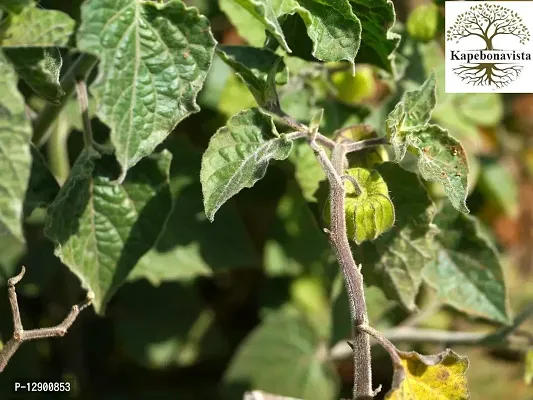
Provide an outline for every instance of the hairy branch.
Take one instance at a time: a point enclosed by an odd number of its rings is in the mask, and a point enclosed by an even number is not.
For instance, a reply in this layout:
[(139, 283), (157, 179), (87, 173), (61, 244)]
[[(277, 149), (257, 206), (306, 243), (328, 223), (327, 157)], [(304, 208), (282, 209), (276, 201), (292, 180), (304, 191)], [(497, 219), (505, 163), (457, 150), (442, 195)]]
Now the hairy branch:
[(70, 327), (76, 319), (81, 311), (90, 305), (94, 296), (92, 292), (88, 292), (86, 300), (72, 307), (71, 311), (63, 321), (63, 322), (53, 327), (28, 330), (24, 330), (22, 324), (18, 305), (18, 301), (15, 289), (15, 285), (19, 283), (25, 274), (25, 267), (23, 266), (21, 272), (16, 276), (9, 279), (7, 283), (8, 287), (8, 296), (11, 308), (13, 319), (13, 336), (5, 345), (0, 352), (0, 373), (4, 370), (8, 362), (20, 346), (25, 341), (51, 337), (64, 336)]

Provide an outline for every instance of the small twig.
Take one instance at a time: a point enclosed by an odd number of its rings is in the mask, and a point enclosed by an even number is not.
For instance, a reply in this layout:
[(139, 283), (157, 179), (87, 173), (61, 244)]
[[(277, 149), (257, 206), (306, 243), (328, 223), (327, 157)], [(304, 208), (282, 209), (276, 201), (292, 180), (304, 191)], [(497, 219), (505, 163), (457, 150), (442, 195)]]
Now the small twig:
[[(503, 328), (491, 333), (481, 332), (467, 332), (417, 328), (410, 326), (402, 326), (384, 331), (380, 334), (391, 342), (426, 343), (444, 343), (448, 345), (462, 345), (497, 346), (505, 345), (527, 347), (533, 345), (533, 335), (529, 332), (519, 330), (520, 325), (533, 316), (533, 304), (530, 304), (516, 317), (514, 322), (511, 326)], [(334, 345), (330, 353), (331, 360), (340, 360), (345, 359), (350, 356), (351, 350), (344, 340)]]
[(73, 306), (70, 312), (63, 322), (53, 327), (28, 330), (23, 330), (15, 287), (23, 277), (25, 273), (25, 267), (23, 266), (21, 272), (16, 276), (8, 280), (8, 295), (13, 318), (13, 325), (14, 329), (13, 336), (5, 345), (0, 352), (0, 373), (4, 370), (7, 364), (22, 343), (27, 340), (32, 340), (51, 337), (64, 336), (81, 311), (90, 305), (94, 296), (93, 292), (89, 292), (86, 299), (79, 304)]
[(363, 150), (368, 148), (386, 144), (388, 143), (388, 139), (381, 137), (377, 138), (367, 139), (355, 142), (344, 144), (347, 153), (355, 152)]
[(398, 350), (391, 341), (387, 339), (384, 335), (375, 329), (370, 326), (366, 325), (361, 325), (357, 328), (371, 336), (388, 352), (395, 367), (401, 366), (401, 360), (398, 354)]
[(82, 117), (84, 132), (84, 141), (85, 147), (93, 146), (93, 136), (91, 124), (88, 107), (89, 107), (87, 87), (85, 81), (82, 79), (78, 79), (76, 82), (76, 90), (80, 111)]
[(285, 136), (286, 139), (290, 140), (294, 140), (307, 137), (307, 136), (306, 132), (298, 131), (296, 132), (286, 133)]

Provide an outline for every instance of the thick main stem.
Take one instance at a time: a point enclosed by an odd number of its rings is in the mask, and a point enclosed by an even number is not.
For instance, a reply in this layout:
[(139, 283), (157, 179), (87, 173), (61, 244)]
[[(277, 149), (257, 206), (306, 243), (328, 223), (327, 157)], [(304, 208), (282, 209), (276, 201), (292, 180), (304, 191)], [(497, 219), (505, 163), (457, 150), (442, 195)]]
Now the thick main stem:
[(357, 328), (361, 325), (368, 325), (368, 319), (363, 287), (363, 277), (353, 258), (347, 235), (344, 207), (345, 199), (345, 191), (342, 176), (344, 171), (345, 147), (339, 144), (334, 147), (331, 162), (322, 147), (312, 140), (310, 144), (314, 150), (327, 176), (330, 187), (331, 224), (329, 236), (343, 274), (348, 295), (352, 322), (352, 342), (354, 365), (354, 377), (353, 400), (366, 400), (373, 399), (370, 345), (370, 337), (365, 333)]
[[(331, 225), (330, 239), (336, 252), (337, 258), (342, 270), (349, 299), (352, 322), (352, 344), (354, 364), (354, 381), (353, 396), (356, 400), (373, 398), (370, 344), (370, 338), (366, 333), (357, 329), (361, 325), (368, 325), (368, 317), (363, 285), (363, 277), (353, 257), (348, 240), (344, 207), (345, 203), (345, 193), (344, 184), (341, 180), (341, 185), (330, 183)], [(332, 156), (332, 162), (338, 176), (343, 176), (345, 167), (345, 148), (341, 144), (334, 148)]]

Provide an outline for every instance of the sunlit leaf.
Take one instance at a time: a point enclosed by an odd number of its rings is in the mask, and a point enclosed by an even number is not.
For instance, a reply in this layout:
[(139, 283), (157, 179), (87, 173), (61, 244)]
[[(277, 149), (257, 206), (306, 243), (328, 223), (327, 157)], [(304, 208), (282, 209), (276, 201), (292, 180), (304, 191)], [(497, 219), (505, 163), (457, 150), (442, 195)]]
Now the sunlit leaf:
[(260, 179), (264, 177), (270, 160), (284, 160), (289, 156), (293, 142), (278, 133), (274, 125), (272, 117), (257, 109), (253, 108), (241, 112), (230, 119), (225, 127), (220, 128), (211, 139), (208, 148), (203, 156), (200, 176), (204, 198), (204, 207), (208, 219), (212, 221), (217, 210), (230, 198), (245, 188), (250, 188)]
[(210, 31), (208, 20), (199, 14), (197, 9), (186, 7), (181, 1), (175, 0), (163, 2), (128, 0), (88, 0), (82, 6), (82, 21), (78, 33), (78, 46), (81, 51), (93, 53), (101, 59), (98, 79), (91, 89), (99, 102), (98, 117), (111, 128), (111, 140), (116, 150), (116, 156), (122, 168), (120, 180), (124, 180), (127, 170), (154, 150), (180, 121), (199, 110), (195, 100), (208, 73), (214, 51), (215, 42)]

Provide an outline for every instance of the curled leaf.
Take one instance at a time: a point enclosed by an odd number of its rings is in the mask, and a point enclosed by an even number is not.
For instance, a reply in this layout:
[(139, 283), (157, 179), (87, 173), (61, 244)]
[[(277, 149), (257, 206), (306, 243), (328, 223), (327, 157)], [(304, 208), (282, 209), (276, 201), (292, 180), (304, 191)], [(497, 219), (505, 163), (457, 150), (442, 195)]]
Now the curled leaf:
[(398, 352), (401, 359), (401, 369), (398, 365), (395, 369), (392, 386), (385, 398), (387, 400), (424, 400), (428, 399), (449, 400), (468, 400), (470, 396), (465, 373), (469, 364), (467, 357), (460, 356), (448, 349), (444, 352), (434, 355), (426, 356), (413, 352)]
[[(368, 240), (373, 240), (388, 230), (394, 225), (395, 217), (394, 206), (389, 196), (387, 185), (381, 176), (377, 171), (360, 168), (353, 168), (346, 171), (347, 178), (344, 183), (346, 199), (345, 202), (345, 211), (348, 237), (357, 244), (361, 243)], [(328, 202), (325, 211), (325, 219), (329, 224), (330, 218), (330, 208)]]

